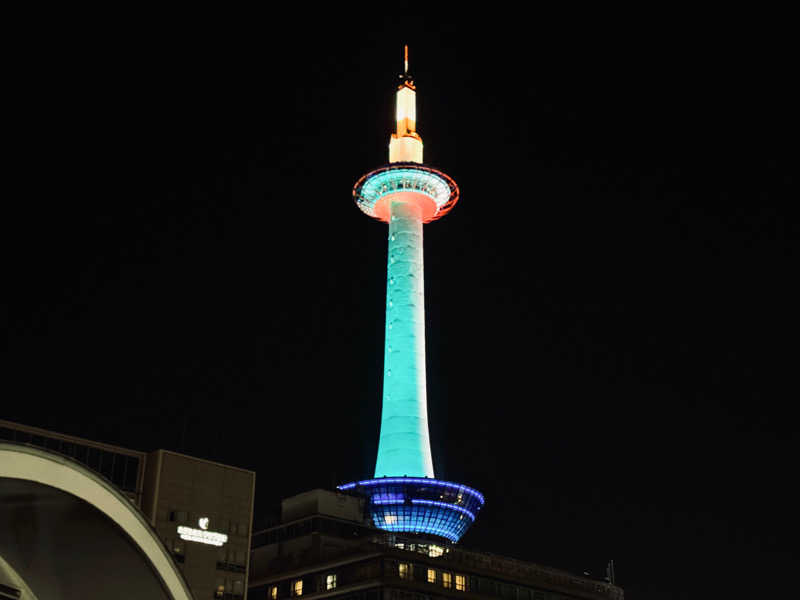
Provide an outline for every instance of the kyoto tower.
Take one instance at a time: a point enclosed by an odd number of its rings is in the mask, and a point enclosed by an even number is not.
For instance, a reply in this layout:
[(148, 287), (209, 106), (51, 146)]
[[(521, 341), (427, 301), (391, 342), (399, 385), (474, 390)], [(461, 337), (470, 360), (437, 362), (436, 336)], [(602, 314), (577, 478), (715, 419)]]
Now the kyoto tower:
[(353, 195), (356, 204), (364, 213), (389, 225), (383, 393), (379, 445), (374, 478), (341, 485), (339, 489), (357, 491), (367, 498), (369, 514), (375, 526), (388, 531), (408, 533), (457, 542), (473, 522), (484, 502), (483, 494), (465, 485), (435, 479), (428, 429), (426, 381), (423, 259), (423, 225), (446, 215), (458, 200), (459, 190), (454, 180), (442, 172), (423, 165), (423, 142), (416, 130), (416, 87), (408, 69), (408, 49), (406, 45), (404, 67), (396, 92), (396, 132), (391, 134), (389, 145), (389, 163), (362, 176), (354, 186)]

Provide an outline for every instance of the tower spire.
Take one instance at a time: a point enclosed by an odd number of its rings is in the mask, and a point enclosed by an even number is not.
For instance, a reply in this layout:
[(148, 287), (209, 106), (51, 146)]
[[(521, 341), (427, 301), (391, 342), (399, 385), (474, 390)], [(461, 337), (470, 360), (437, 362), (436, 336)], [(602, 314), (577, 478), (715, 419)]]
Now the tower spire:
[(423, 146), (421, 138), (416, 131), (416, 90), (412, 76), (408, 72), (408, 45), (404, 45), (404, 73), (399, 76), (401, 80), (396, 93), (396, 132), (391, 135), (389, 147), (389, 163), (404, 162), (423, 163)]

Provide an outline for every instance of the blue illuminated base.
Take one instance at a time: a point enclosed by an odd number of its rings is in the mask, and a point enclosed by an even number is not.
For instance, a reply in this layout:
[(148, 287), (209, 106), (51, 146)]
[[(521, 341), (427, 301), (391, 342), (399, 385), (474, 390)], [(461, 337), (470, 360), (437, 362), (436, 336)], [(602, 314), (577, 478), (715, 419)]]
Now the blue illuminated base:
[(484, 496), (474, 489), (464, 485), (428, 478), (396, 477), (384, 477), (339, 485), (338, 489), (345, 491), (351, 490), (365, 496), (368, 501), (368, 510), (375, 527), (388, 531), (430, 535), (457, 542), (472, 524), (484, 503)]

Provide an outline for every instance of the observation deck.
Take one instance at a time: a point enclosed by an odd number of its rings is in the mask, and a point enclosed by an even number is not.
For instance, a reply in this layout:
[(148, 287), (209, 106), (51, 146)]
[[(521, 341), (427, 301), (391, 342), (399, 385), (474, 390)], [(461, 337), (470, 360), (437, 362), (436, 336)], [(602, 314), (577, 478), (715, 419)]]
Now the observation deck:
[(453, 208), (459, 197), (459, 188), (453, 179), (441, 171), (412, 162), (390, 163), (368, 173), (358, 180), (353, 189), (353, 197), (360, 210), (369, 216), (389, 224), (391, 212), (391, 201), (399, 201), (412, 202), (420, 206), (423, 223), (428, 223), (444, 216)]

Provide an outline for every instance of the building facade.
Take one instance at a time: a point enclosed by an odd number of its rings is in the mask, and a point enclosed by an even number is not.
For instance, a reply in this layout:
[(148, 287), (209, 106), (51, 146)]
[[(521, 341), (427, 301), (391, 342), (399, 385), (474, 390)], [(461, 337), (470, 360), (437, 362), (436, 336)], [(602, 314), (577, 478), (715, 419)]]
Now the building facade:
[(149, 454), (11, 422), (0, 420), (0, 441), (38, 448), (78, 463), (98, 475), (126, 497), (157, 536), (180, 571), (196, 599), (244, 600), (247, 596), (248, 555), (251, 544), (252, 519), (255, 487), (255, 472), (164, 450), (157, 450)]
[(143, 509), (159, 536), (166, 544), (179, 564), (198, 600), (205, 598), (218, 598), (228, 600), (242, 600), (246, 598), (249, 551), (251, 540), (255, 479), (254, 472), (163, 450), (158, 450), (149, 454), (143, 493)]
[[(468, 550), (434, 539), (395, 534), (371, 526), (365, 498), (321, 490), (316, 490), (284, 501), (280, 525), (253, 534), (250, 583), (250, 600), (288, 600), (302, 596), (317, 599), (334, 597), (338, 600), (440, 600), (460, 598), (467, 600), (623, 600), (623, 590), (611, 584), (511, 558)], [(317, 499), (310, 502), (309, 494)]]

